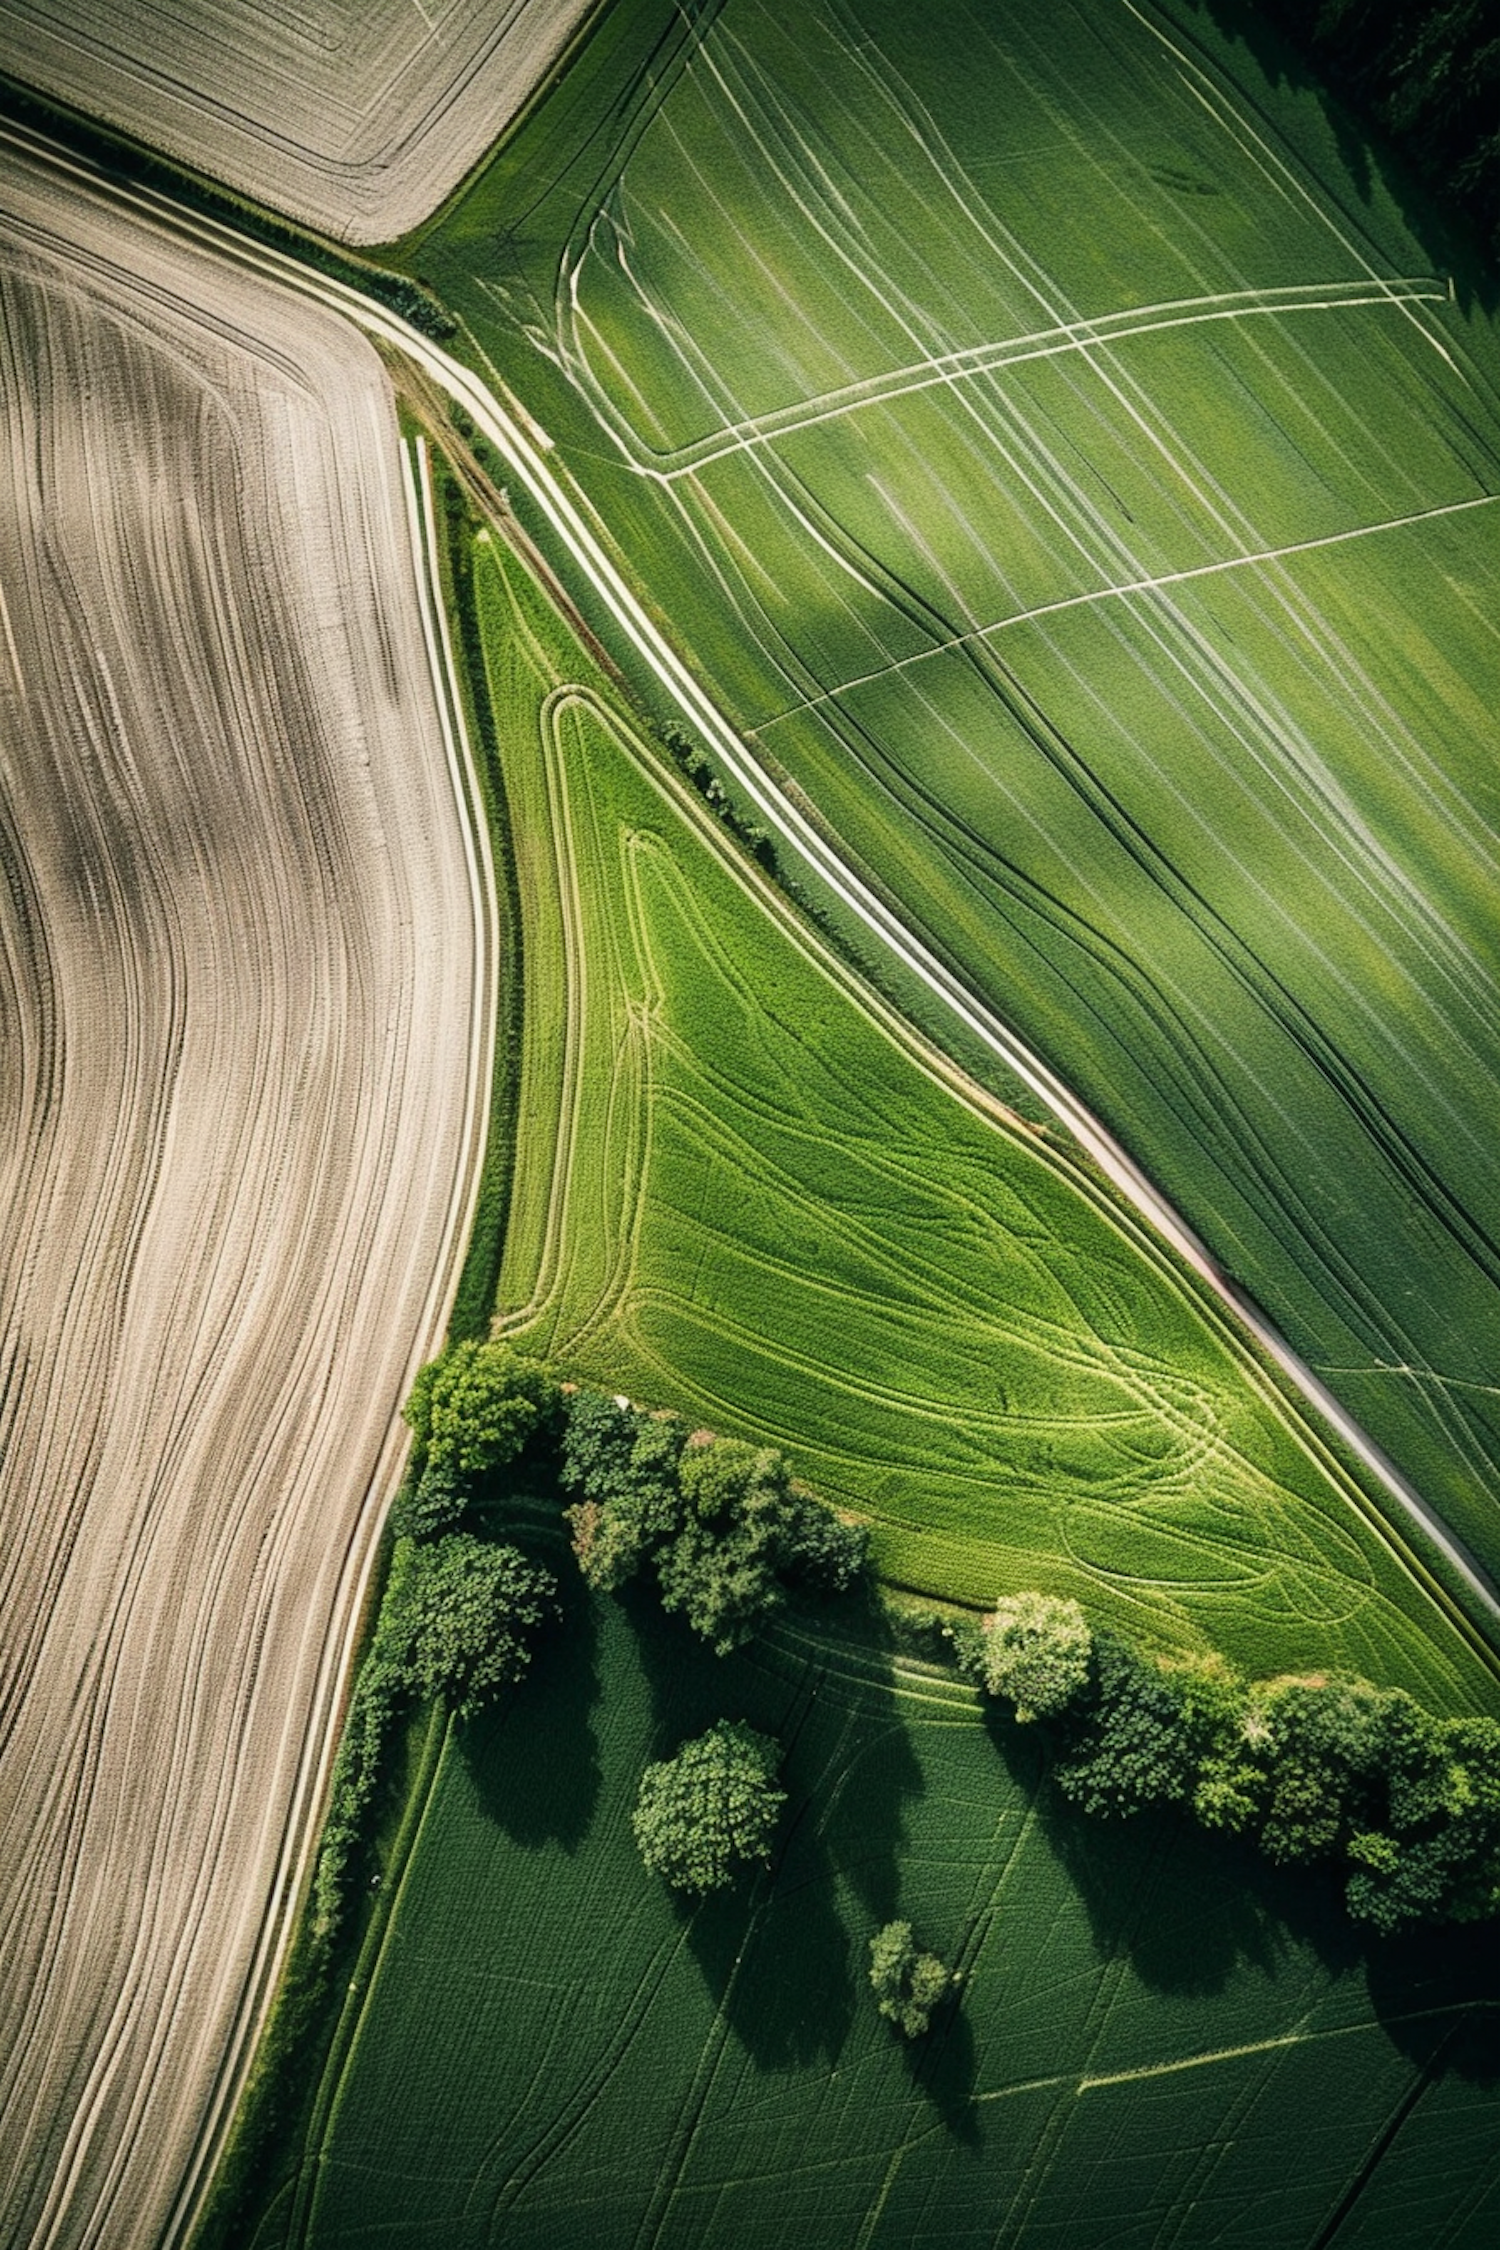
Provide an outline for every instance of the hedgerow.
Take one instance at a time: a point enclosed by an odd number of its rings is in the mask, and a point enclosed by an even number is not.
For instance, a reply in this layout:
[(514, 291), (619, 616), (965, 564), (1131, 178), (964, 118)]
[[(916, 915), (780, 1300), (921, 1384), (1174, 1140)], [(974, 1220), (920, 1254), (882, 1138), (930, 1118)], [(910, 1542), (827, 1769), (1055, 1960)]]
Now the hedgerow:
[(978, 1630), (957, 1628), (952, 1636), (961, 1667), (988, 1693), (1010, 1703), (1017, 1721), (1045, 1725), (1053, 1739), (1055, 1785), (1077, 1809), (1097, 1817), (1125, 1817), (1149, 1805), (1179, 1805), (1206, 1828), (1247, 1836), (1278, 1865), (1329, 1863), (1341, 1872), (1349, 1914), (1385, 1935), (1416, 1923), (1479, 1919), (1500, 1912), (1500, 1724), (1486, 1718), (1435, 1718), (1402, 1689), (1381, 1689), (1354, 1675), (1313, 1675), (1248, 1682), (1215, 1654), (1184, 1662), (1146, 1655), (1113, 1632), (1090, 1631), (1077, 1604), (1032, 1594), (1005, 1601)]

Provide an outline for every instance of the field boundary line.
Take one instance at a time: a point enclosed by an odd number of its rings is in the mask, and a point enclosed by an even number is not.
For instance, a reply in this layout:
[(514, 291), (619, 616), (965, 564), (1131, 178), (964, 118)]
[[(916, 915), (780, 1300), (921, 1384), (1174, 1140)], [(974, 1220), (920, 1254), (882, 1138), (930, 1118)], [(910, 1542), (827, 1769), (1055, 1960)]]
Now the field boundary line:
[(828, 393), (731, 424), (665, 453), (648, 447), (607, 396), (576, 337), (564, 350), (565, 360), (637, 472), (667, 484), (735, 453), (903, 396), (1019, 365), (1184, 327), (1225, 320), (1448, 300), (1447, 282), (1436, 276), (1403, 276), (1379, 285), (1366, 281), (1273, 285), (1176, 300), (1060, 323), (1010, 339), (966, 347), (859, 380)]
[(757, 735), (791, 717), (836, 701), (844, 695), (951, 651), (987, 641), (992, 636), (1052, 615), (1117, 599), (1123, 599), (1245, 568), (1273, 565), (1284, 559), (1494, 505), (1500, 494), (1485, 493), (1380, 521), (1156, 575), (1104, 586), (1061, 598), (950, 637), (793, 705), (758, 723)]

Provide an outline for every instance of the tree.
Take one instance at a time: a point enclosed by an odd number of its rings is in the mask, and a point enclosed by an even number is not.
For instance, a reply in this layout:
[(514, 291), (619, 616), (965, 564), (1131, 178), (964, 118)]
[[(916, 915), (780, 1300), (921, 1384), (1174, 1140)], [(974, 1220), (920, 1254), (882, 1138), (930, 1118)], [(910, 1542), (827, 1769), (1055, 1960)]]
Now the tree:
[(824, 1592), (846, 1592), (865, 1564), (865, 1536), (792, 1481), (789, 1466), (778, 1451), (703, 1433), (690, 1437), (676, 1416), (649, 1413), (596, 1393), (578, 1393), (570, 1403), (562, 1448), (563, 1481), (582, 1497), (567, 1513), (580, 1566), (590, 1586), (613, 1591), (643, 1570), (655, 1576), (664, 1608), (679, 1614), (722, 1655), (748, 1641), (785, 1600), (788, 1582), (802, 1581)]
[(983, 1621), (976, 1672), (987, 1692), (1014, 1702), (1017, 1721), (1024, 1723), (1058, 1716), (1078, 1699), (1088, 1681), (1093, 1637), (1077, 1601), (1027, 1591), (999, 1602), (994, 1613)]
[(927, 2032), (933, 2010), (951, 1987), (954, 1978), (938, 1956), (918, 1950), (910, 1921), (894, 1920), (886, 1924), (870, 1941), (870, 1979), (880, 2013), (910, 2039)]
[(683, 1511), (676, 1473), (686, 1434), (679, 1417), (668, 1414), (649, 1414), (596, 1392), (579, 1392), (570, 1405), (562, 1452), (562, 1482), (585, 1497), (565, 1514), (573, 1530), (574, 1549), (587, 1582), (598, 1591), (615, 1591), (651, 1561), (680, 1527)]
[(407, 1476), (390, 1511), (389, 1528), (396, 1537), (428, 1541), (456, 1528), (469, 1499), (469, 1486), (451, 1467), (430, 1462), (416, 1479)]
[(1378, 1820), (1349, 1838), (1347, 1853), (1352, 1871), (1345, 1887), (1350, 1914), (1387, 1935), (1417, 1922), (1478, 1919), (1500, 1911), (1500, 1725), (1485, 1719), (1436, 1721), (1401, 1693), (1385, 1698), (1381, 1768), (1385, 1800)]
[(1188, 1795), (1195, 1779), (1199, 1746), (1188, 1723), (1188, 1700), (1181, 1676), (1166, 1672), (1113, 1636), (1101, 1633), (1095, 1641), (1093, 1686), (1055, 1771), (1059, 1788), (1084, 1811), (1103, 1816), (1126, 1816), (1152, 1803), (1179, 1801)]
[(632, 1824), (644, 1864), (674, 1888), (699, 1897), (727, 1886), (746, 1862), (767, 1858), (786, 1793), (775, 1780), (781, 1754), (778, 1743), (741, 1721), (720, 1720), (701, 1736), (686, 1742), (673, 1758), (646, 1767)]
[(467, 1481), (488, 1475), (509, 1464), (536, 1432), (556, 1418), (561, 1398), (560, 1388), (545, 1365), (518, 1353), (504, 1341), (466, 1341), (456, 1344), (420, 1371), (403, 1412), (415, 1435), (415, 1464), (419, 1475), (435, 1467)]
[(1303, 1863), (1334, 1855), (1348, 1835), (1368, 1828), (1376, 1803), (1387, 1697), (1365, 1680), (1339, 1678), (1274, 1682), (1255, 1697), (1263, 1723), (1264, 1807), (1259, 1833), (1262, 1848), (1276, 1864)]
[(403, 1685), (422, 1696), (441, 1697), (463, 1717), (471, 1714), (527, 1669), (535, 1629), (556, 1610), (556, 1584), (548, 1571), (528, 1561), (512, 1546), (489, 1543), (460, 1532), (413, 1548), (382, 1623), (382, 1640)]

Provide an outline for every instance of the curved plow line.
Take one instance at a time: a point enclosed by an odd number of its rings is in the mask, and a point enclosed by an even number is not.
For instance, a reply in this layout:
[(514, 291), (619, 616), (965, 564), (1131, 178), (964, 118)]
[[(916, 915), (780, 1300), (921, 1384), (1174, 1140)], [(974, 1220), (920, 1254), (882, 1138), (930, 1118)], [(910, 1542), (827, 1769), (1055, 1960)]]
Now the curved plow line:
[[(255, 1953), (247, 1975), (243, 2010), (227, 2048), (194, 2155), (163, 2230), (163, 2244), (178, 2244), (191, 2234), (244, 2092), (252, 2064), (276, 1998), (317, 1847), (343, 1716), (345, 1684), (349, 1678), (385, 1513), (404, 1468), (408, 1435), (400, 1421), (394, 1422), (373, 1477), (360, 1532), (351, 1543), (340, 1593), (342, 1620), (328, 1640), (320, 1670), (304, 1757), (286, 1819), (283, 1846)], [(465, 843), (475, 954), (472, 1028), (460, 1167), (455, 1177), (444, 1243), (406, 1376), (406, 1387), (442, 1339), (473, 1225), (484, 1155), (496, 1022), (492, 985), (497, 906), (489, 838), (438, 595), (436, 532), (425, 444), (408, 456), (414, 475), (404, 483), (412, 557), (431, 681)]]
[[(656, 771), (627, 728), (589, 689), (577, 688), (557, 691), (589, 706), (645, 781), (693, 826), (743, 893), (774, 914), (784, 936), (795, 941), (804, 958), (838, 985), (872, 1025), (902, 1045), (922, 1070), (992, 1126), (1038, 1155), (1083, 1191), (1113, 1229), (1198, 1316), (1244, 1368), (1242, 1346), (1211, 1304), (1184, 1292), (1180, 1275), (1162, 1257), (1149, 1238), (1121, 1225), (1119, 1211), (1100, 1198), (1097, 1188), (1054, 1150), (1038, 1147), (1034, 1131), (970, 1085), (947, 1060), (929, 1050), (901, 1020), (871, 1001), (838, 959), (783, 918), (781, 895), (761, 876), (739, 863), (712, 819), (677, 777)], [(1297, 1498), (1218, 1432), (1207, 1433), (1185, 1408), (1170, 1407), (1151, 1387), (1150, 1374), (1111, 1354), (1110, 1376), (1149, 1413), (1162, 1415), (1206, 1459), (1230, 1456), (1261, 1490), (1273, 1511), (1295, 1523)], [(1279, 1424), (1346, 1499), (1356, 1495), (1356, 1514), (1410, 1575), (1421, 1573), (1384, 1521), (1323, 1451), (1300, 1418), (1288, 1415), (1282, 1400), (1253, 1365), (1249, 1372), (1261, 1399), (1272, 1404)], [(1350, 1573), (1311, 1557), (1316, 1573), (1356, 1590), (1362, 1603), (1374, 1592), (1359, 1551), (1360, 1570)], [(708, 1316), (699, 1309), (694, 1317), (730, 1341), (749, 1341), (723, 1316)], [(873, 1404), (889, 1403), (891, 1394), (866, 1385), (863, 1392)], [(1072, 1354), (1074, 1364), (1098, 1372), (1089, 1353)], [(784, 1351), (779, 1355), (785, 1364), (816, 1365)], [(1098, 1564), (1079, 1562), (1093, 1576), (1100, 1576)], [(1069, 1358), (1052, 1338), (1052, 1356)], [(1439, 1597), (1446, 1614), (1454, 1614), (1447, 1597)], [(1105, 1572), (1112, 1584), (1117, 1574)]]
[[(632, 648), (685, 718), (712, 748), (764, 822), (898, 963), (1052, 1112), (1147, 1230), (1139, 1234), (1089, 1185), (1111, 1225), (1138, 1250), (1158, 1236), (1218, 1301), (1226, 1337), (1244, 1331), (1453, 1569), (1491, 1625), (1500, 1625), (1500, 1592), (1442, 1519), (1264, 1316), (1094, 1113), (843, 861), (811, 819), (762, 768), (661, 632), (552, 468), (534, 425), (499, 402), (510, 395), (492, 368), (496, 390), (402, 319), (351, 289), (142, 189), (109, 185), (108, 196), (322, 302), (412, 358), (467, 412), (523, 485)], [(813, 948), (790, 906), (772, 887), (754, 888), (696, 806), (686, 812), (743, 886), (775, 915), (788, 936), (937, 1080), (981, 1114), (1010, 1121), (1011, 1113), (976, 1088), (870, 992), (830, 952)], [(1386, 1540), (1410, 1578), (1498, 1675), (1500, 1655), (1309, 1426), (1255, 1369), (1265, 1395), (1283, 1424)], [(95, 172), (38, 135), (6, 123), (0, 135), (99, 190)], [(1180, 1289), (1185, 1284), (1156, 1249), (1156, 1258)]]
[(1071, 322), (1001, 342), (971, 347), (850, 384), (842, 389), (732, 425), (669, 452), (654, 452), (615, 406), (594, 373), (577, 335), (578, 307), (574, 299), (575, 335), (562, 343), (562, 361), (625, 451), (635, 471), (665, 484), (739, 451), (834, 420), (865, 407), (1014, 366), (1178, 328), (1261, 315), (1331, 311), (1413, 301), (1446, 302), (1447, 286), (1435, 277), (1400, 277), (1376, 288), (1365, 282), (1278, 285), (1164, 303)]
[[(540, 714), (540, 742), (546, 779), (554, 862), (565, 935), (564, 977), (566, 996), (563, 1085), (544, 1245), (538, 1273), (526, 1303), (498, 1323), (503, 1333), (516, 1333), (549, 1317), (560, 1323), (566, 1303), (570, 1273), (565, 1251), (571, 1207), (576, 1198), (582, 1137), (589, 1019), (589, 977), (574, 804), (560, 727), (567, 713), (582, 709), (614, 735), (617, 723), (604, 704), (586, 688), (564, 684), (549, 691)], [(608, 1128), (621, 1113), (626, 1119), (626, 1146), (622, 1163), (618, 1223), (611, 1228), (611, 1264), (591, 1307), (576, 1319), (565, 1341), (575, 1350), (620, 1311), (634, 1278), (649, 1169), (654, 1112), (651, 1022), (660, 996), (635, 1004), (619, 950), (611, 941), (605, 1012), (611, 1025), (624, 1024), (623, 1051), (617, 1051), (604, 1144), (608, 1153), (616, 1138)], [(652, 974), (641, 940), (640, 918), (628, 900), (635, 872), (628, 861), (625, 878), (635, 952), (649, 982)], [(601, 981), (596, 967), (593, 980), (596, 995)], [(540, 661), (548, 662), (534, 641)]]

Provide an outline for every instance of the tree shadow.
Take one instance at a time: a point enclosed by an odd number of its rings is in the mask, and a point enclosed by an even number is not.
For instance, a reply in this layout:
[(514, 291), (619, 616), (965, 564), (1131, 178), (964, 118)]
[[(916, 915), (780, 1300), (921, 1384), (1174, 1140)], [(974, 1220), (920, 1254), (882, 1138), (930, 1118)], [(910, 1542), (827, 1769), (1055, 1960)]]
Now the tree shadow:
[(1040, 1728), (1020, 1726), (992, 1705), (985, 1713), (987, 1729), (1015, 1779), (1033, 1795), (1041, 1834), (1084, 1905), (1095, 1947), (1102, 1959), (1124, 1956), (1147, 1989), (1165, 1996), (1210, 1997), (1224, 1990), (1235, 1971), (1247, 1965), (1273, 1975), (1294, 1940), (1309, 1945), (1330, 1973), (1345, 1973), (1360, 1957), (1359, 1937), (1344, 1911), (1337, 1887), (1327, 1869), (1277, 1869), (1244, 1841), (1203, 1831), (1178, 1807), (1147, 1808), (1118, 1821), (1090, 1816), (1073, 1807), (1051, 1782), (1051, 1748)]
[(1391, 1939), (1369, 1941), (1364, 1953), (1370, 1995), (1384, 2029), (1398, 2051), (1433, 2077), (1451, 2075), (1489, 2090), (1500, 2085), (1500, 1945), (1493, 1922), (1419, 1929)]
[(977, 2146), (981, 2137), (978, 2110), (974, 2098), (977, 2063), (976, 2041), (958, 1992), (953, 1993), (934, 2014), (927, 2034), (909, 2041), (892, 2031), (901, 2046), (905, 2065), (913, 2084), (932, 2106), (951, 2137), (966, 2146)]
[(561, 1579), (561, 1617), (541, 1633), (528, 1672), (492, 1707), (473, 1716), (461, 1728), (458, 1739), (482, 1811), (520, 1845), (531, 1850), (553, 1841), (572, 1854), (589, 1833), (602, 1785), (602, 1772), (591, 1714), (601, 1692), (598, 1664), (598, 1627), (593, 1603), (574, 1573), (569, 1580), (567, 1551), (561, 1535), (544, 1537), (512, 1523), (503, 1528)]
[[(1401, 150), (1377, 121), (1360, 116), (1357, 96), (1341, 82), (1332, 63), (1309, 58), (1263, 8), (1246, 6), (1243, 0), (1192, 0), (1193, 12), (1210, 20), (1219, 38), (1204, 41), (1217, 61), (1226, 47), (1242, 46), (1271, 87), (1315, 97), (1342, 164), (1350, 193), (1344, 200), (1348, 215), (1358, 223), (1360, 205), (1370, 206), (1379, 182), (1437, 273), (1452, 275), (1455, 296), (1465, 313), (1475, 306), (1490, 315), (1500, 306), (1500, 274), (1485, 249), (1478, 222), (1421, 179), (1414, 158)], [(1327, 183), (1336, 196), (1340, 183)]]
[(1375, 2017), (1394, 2047), (1421, 2070), (1489, 2086), (1500, 2084), (1500, 1951), (1493, 1924), (1437, 1926), (1386, 1939), (1362, 1929), (1347, 1913), (1337, 1870), (1327, 1865), (1277, 1868), (1245, 1840), (1206, 1833), (1175, 1808), (1148, 1810), (1115, 1822), (1077, 1812), (1049, 1782), (1050, 1749), (1039, 1729), (1021, 1727), (990, 1705), (985, 1714), (987, 1728), (1017, 1782), (1034, 1793), (1040, 1830), (1084, 1905), (1100, 1958), (1126, 1957), (1146, 1988), (1164, 1995), (1213, 1997), (1243, 1965), (1274, 1975), (1294, 1946), (1308, 1949), (1330, 1977), (1362, 1976)]
[(719, 1718), (743, 1718), (781, 1742), (780, 1780), (789, 1797), (768, 1872), (700, 1905), (689, 1917), (688, 1947), (743, 2046), (759, 2066), (777, 2072), (837, 2058), (867, 1997), (861, 1972), (866, 1931), (850, 1934), (837, 1907), (841, 1881), (878, 1923), (898, 1911), (900, 1851), (906, 1839), (904, 1809), (923, 1783), (888, 1677), (888, 1654), (874, 1610), (861, 1598), (791, 1608), (778, 1629), (726, 1657), (718, 1657), (642, 1588), (630, 1587), (620, 1597), (636, 1633), (663, 1757)]

